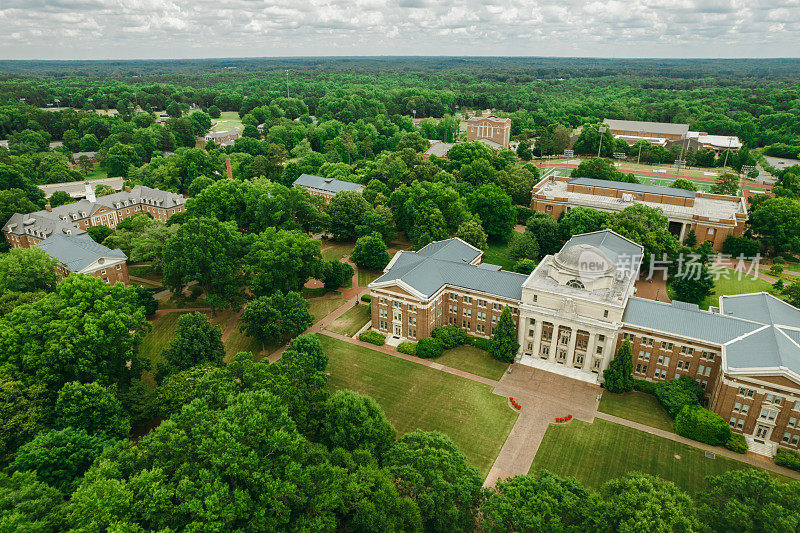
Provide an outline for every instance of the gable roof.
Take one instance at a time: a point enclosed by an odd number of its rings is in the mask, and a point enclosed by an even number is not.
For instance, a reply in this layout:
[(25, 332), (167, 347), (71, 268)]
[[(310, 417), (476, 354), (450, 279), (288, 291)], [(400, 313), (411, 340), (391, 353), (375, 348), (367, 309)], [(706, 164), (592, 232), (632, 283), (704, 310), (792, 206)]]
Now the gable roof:
[(323, 191), (329, 192), (335, 194), (342, 191), (363, 191), (364, 186), (356, 183), (330, 178), (325, 178), (320, 176), (305, 174), (301, 174), (293, 183), (293, 185), (312, 188)]
[(464, 288), (515, 300), (521, 299), (522, 285), (527, 276), (511, 272), (480, 267), (471, 263), (480, 257), (483, 252), (460, 239), (454, 238), (428, 244), (417, 252), (401, 251), (397, 253), (387, 267), (384, 274), (370, 284), (370, 287), (400, 282), (409, 286), (426, 297), (430, 297), (445, 285)]
[(683, 189), (646, 184), (632, 183), (617, 181), (596, 179), (592, 178), (573, 178), (568, 181), (569, 184), (597, 187), (626, 191), (647, 193), (672, 196), (677, 197), (692, 198), (696, 197), (696, 192)]
[(787, 371), (793, 373), (796, 381), (800, 378), (800, 310), (767, 293), (748, 294), (720, 297), (720, 313), (699, 310), (698, 305), (675, 301), (669, 304), (633, 297), (629, 301), (622, 319), (626, 324), (709, 342), (724, 346), (726, 371), (744, 373), (769, 373), (776, 374)]
[[(72, 235), (57, 234), (36, 244), (36, 247), (43, 249), (52, 257), (63, 264), (73, 272), (80, 272), (96, 262), (103, 262), (107, 259), (119, 259), (126, 260), (127, 256), (119, 249), (112, 250), (107, 247), (97, 243), (88, 234)], [(109, 262), (110, 265), (117, 262)]]
[(602, 122), (607, 125), (613, 130), (617, 130), (633, 132), (637, 132), (642, 131), (646, 133), (666, 134), (677, 135), (686, 135), (689, 130), (689, 124), (681, 124), (654, 122), (638, 121), (611, 119), (606, 119)]

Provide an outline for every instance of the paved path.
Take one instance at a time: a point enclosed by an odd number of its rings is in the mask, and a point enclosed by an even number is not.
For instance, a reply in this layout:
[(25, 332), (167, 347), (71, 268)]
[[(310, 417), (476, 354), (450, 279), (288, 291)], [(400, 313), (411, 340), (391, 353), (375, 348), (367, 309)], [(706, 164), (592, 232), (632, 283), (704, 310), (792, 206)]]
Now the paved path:
[(157, 282), (143, 278), (135, 276), (129, 274), (129, 279), (155, 286), (162, 286), (162, 283)]
[(242, 309), (235, 313), (230, 322), (222, 334), (221, 340), (224, 342), (232, 332), (234, 328), (237, 324), (241, 316), (244, 311), (244, 307)]
[(540, 445), (549, 424), (554, 423), (556, 418), (564, 417), (570, 414), (575, 418), (590, 422), (594, 419), (601, 391), (599, 386), (520, 364), (512, 364), (510, 373), (506, 372), (493, 393), (506, 397), (513, 397), (522, 407), (518, 418), (484, 482), (485, 487), (493, 486), (498, 480), (515, 475), (527, 474)]
[(739, 454), (722, 447), (710, 445), (686, 438), (669, 431), (667, 431), (605, 413), (601, 412), (597, 412), (595, 416), (598, 418), (652, 434), (664, 438), (687, 445), (722, 456), (730, 458), (750, 465), (756, 467), (778, 473), (791, 478), (800, 480), (800, 473), (777, 465), (773, 462), (765, 457), (755, 454)]

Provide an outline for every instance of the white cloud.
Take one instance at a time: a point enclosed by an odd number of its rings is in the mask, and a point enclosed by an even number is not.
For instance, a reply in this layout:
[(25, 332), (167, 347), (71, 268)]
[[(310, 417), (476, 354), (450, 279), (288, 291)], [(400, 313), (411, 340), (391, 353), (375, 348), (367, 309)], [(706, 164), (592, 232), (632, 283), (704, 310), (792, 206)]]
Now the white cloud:
[(634, 57), (720, 57), (799, 56), (800, 47), (800, 0), (372, 0), (100, 0), (4, 0), (0, 5), (0, 59), (51, 59), (158, 58), (293, 55), (566, 55)]

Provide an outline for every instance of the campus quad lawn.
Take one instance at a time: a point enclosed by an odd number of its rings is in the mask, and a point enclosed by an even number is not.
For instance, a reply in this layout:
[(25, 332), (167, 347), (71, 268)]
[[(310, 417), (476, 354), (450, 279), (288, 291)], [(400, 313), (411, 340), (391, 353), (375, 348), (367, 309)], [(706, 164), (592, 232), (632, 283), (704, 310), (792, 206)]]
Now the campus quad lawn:
[(473, 346), (465, 345), (444, 351), (444, 355), (432, 360), (443, 365), (461, 370), (494, 380), (499, 380), (507, 369), (509, 365), (495, 359), (487, 352)]
[(655, 396), (637, 391), (619, 394), (604, 391), (598, 407), (599, 411), (670, 432), (674, 432), (672, 420), (660, 404)]
[[(770, 283), (759, 278), (755, 279), (742, 273), (727, 269), (729, 272), (727, 279), (720, 278), (716, 281), (713, 293), (705, 299), (701, 307), (706, 310), (709, 306), (719, 306), (719, 296), (724, 295), (731, 295), (758, 292), (774, 292)], [(739, 274), (742, 274), (741, 279), (737, 279)]]
[(505, 243), (493, 242), (490, 243), (484, 253), (481, 260), (482, 263), (488, 263), (498, 265), (504, 270), (512, 271), (515, 261), (509, 254), (510, 241)]
[(333, 332), (351, 337), (361, 329), (370, 319), (370, 305), (364, 303), (354, 306), (333, 322), (326, 328)]
[(322, 299), (314, 300), (309, 302), (309, 312), (314, 316), (314, 323), (318, 322), (323, 319), (333, 311), (346, 302), (345, 298), (331, 298), (329, 299)]
[(373, 281), (382, 275), (384, 273), (380, 272), (358, 269), (358, 287), (366, 287)]
[(589, 487), (596, 488), (609, 479), (625, 475), (628, 471), (638, 471), (659, 476), (674, 483), (691, 494), (705, 489), (704, 478), (709, 475), (717, 475), (729, 470), (749, 468), (747, 464), (718, 455), (713, 459), (706, 459), (703, 450), (631, 428), (596, 418), (592, 424), (575, 419), (566, 424), (550, 424), (530, 469), (531, 474), (543, 468), (562, 476), (573, 476)]
[(483, 477), (488, 473), (517, 418), (517, 414), (508, 407), (506, 398), (492, 394), (492, 390), (489, 386), (382, 353), (335, 339), (322, 334), (318, 336), (330, 358), (328, 366), (328, 386), (330, 390), (349, 389), (371, 396), (379, 403), (400, 435), (419, 429), (428, 431), (437, 430), (447, 434), (480, 472)]
[(354, 248), (355, 244), (346, 242), (323, 241), (321, 244), (323, 259), (327, 261), (333, 261), (331, 260), (339, 261), (345, 256), (350, 254)]
[(250, 352), (254, 355), (254, 359), (257, 361), (277, 350), (281, 345), (281, 341), (276, 341), (263, 345), (258, 341), (248, 336), (240, 330), (238, 321), (234, 326), (229, 335), (224, 341), (225, 350), (226, 352), (224, 362), (229, 363), (238, 352)]

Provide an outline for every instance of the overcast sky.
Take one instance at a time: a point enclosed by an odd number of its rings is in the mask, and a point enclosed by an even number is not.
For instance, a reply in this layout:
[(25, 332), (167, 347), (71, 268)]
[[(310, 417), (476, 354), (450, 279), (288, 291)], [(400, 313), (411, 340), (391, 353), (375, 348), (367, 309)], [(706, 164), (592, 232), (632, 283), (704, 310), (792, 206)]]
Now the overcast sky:
[(295, 56), (338, 55), (472, 55), (650, 57), (800, 57), (800, 0), (609, 0), (605, 1), (537, 0), (183, 0), (0, 0), (0, 59), (94, 59)]

